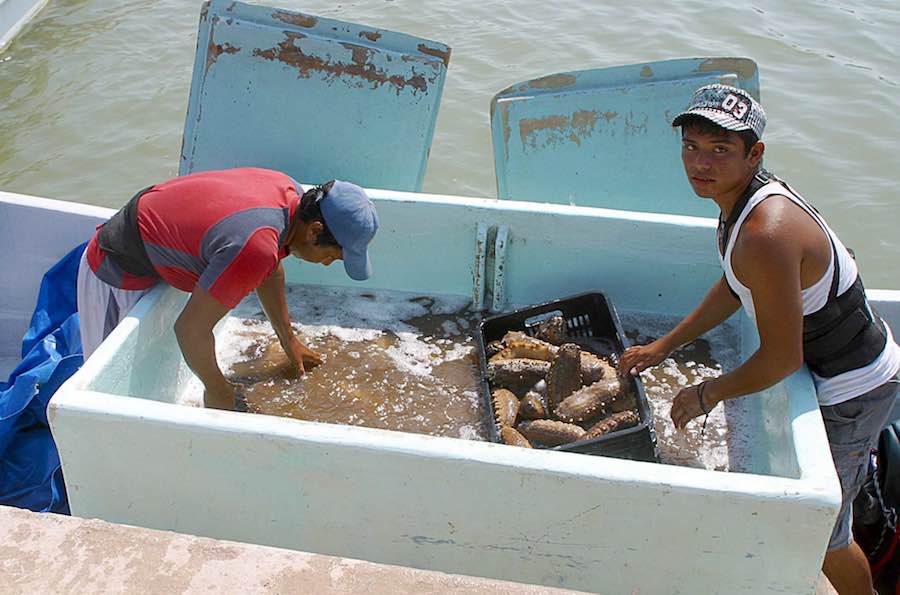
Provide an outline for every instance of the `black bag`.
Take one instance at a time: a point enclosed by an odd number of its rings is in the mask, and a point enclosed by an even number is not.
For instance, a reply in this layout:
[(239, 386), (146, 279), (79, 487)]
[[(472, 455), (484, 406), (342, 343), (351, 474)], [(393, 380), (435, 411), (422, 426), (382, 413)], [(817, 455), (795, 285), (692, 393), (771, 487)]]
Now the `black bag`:
[(900, 522), (897, 517), (900, 513), (900, 419), (887, 426), (880, 435), (878, 449), (871, 454), (868, 474), (865, 483), (854, 501), (853, 524), (854, 538), (866, 554), (869, 560), (875, 586), (881, 595), (900, 595)]

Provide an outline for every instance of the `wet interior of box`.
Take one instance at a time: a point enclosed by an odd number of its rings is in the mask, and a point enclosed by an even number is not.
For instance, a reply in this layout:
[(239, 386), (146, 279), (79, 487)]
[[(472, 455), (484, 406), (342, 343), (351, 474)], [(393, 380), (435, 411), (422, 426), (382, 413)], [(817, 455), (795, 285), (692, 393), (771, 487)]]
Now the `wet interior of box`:
[[(346, 424), (472, 440), (490, 440), (492, 415), (485, 405), (477, 339), (482, 316), (469, 310), (469, 299), (463, 296), (427, 296), (404, 292), (293, 285), (288, 288), (288, 305), (298, 338), (323, 356), (324, 363), (296, 377), (254, 295), (247, 297), (225, 321), (217, 343), (217, 356), (228, 378), (240, 386), (240, 406), (250, 414), (265, 414), (328, 423)], [(683, 430), (675, 430), (668, 416), (672, 398), (683, 388), (719, 374), (737, 364), (737, 331), (727, 325), (676, 352), (663, 363), (640, 374), (653, 422), (661, 462), (724, 471), (741, 471), (747, 442), (742, 426), (740, 404), (714, 409), (702, 434), (698, 422)], [(620, 315), (624, 343), (643, 343), (661, 335), (678, 322), (674, 317), (623, 311)], [(615, 364), (621, 347), (613, 341), (578, 338), (577, 343), (602, 355), (610, 355)], [(203, 390), (196, 378), (182, 393), (181, 403), (197, 406)]]

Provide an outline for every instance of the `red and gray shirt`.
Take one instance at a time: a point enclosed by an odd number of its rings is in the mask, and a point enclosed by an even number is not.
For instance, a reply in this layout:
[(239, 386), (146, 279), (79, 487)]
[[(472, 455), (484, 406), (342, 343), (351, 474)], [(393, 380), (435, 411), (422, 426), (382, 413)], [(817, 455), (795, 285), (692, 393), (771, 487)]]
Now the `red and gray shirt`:
[(198, 284), (226, 307), (232, 308), (266, 279), (289, 253), (285, 241), (290, 222), (299, 203), (299, 185), (290, 177), (278, 171), (253, 168), (241, 168), (185, 175), (153, 186), (141, 195), (136, 207), (137, 227), (147, 256), (158, 277), (127, 274), (100, 246), (96, 232), (87, 247), (87, 260), (96, 276), (109, 285), (130, 290), (139, 290), (151, 287), (161, 279), (177, 289), (191, 293)]

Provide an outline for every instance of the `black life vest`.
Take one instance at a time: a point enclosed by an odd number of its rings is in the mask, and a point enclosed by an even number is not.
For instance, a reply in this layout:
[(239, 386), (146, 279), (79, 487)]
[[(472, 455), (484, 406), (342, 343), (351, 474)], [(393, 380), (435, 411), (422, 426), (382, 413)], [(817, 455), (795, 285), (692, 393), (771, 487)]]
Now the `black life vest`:
[[(840, 273), (840, 268), (836, 245), (827, 231), (817, 210), (780, 179), (765, 170), (761, 170), (754, 177), (735, 205), (727, 219), (719, 221), (718, 236), (719, 250), (724, 255), (731, 229), (747, 205), (751, 197), (763, 186), (772, 181), (777, 181), (796, 199), (819, 217), (817, 222), (826, 234), (832, 247), (833, 273), (832, 281), (826, 304), (819, 310), (803, 317), (803, 339), (804, 361), (817, 376), (828, 378), (869, 365), (882, 353), (886, 345), (887, 333), (883, 321), (873, 311), (867, 299), (861, 278), (858, 274), (855, 281), (843, 294), (837, 295)], [(732, 294), (738, 297), (734, 289), (729, 286)]]
[(105, 223), (99, 228), (97, 240), (100, 248), (120, 269), (133, 276), (150, 277), (159, 277), (150, 260), (140, 235), (137, 218), (138, 204), (140, 197), (154, 187), (150, 186), (140, 191), (123, 207)]

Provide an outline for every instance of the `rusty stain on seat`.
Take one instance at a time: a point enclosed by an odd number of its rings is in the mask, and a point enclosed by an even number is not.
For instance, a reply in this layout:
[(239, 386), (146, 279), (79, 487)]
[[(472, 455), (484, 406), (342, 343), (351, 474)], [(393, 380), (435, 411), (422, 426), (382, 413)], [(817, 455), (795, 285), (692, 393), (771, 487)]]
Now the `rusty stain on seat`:
[(423, 43), (418, 45), (417, 48), (422, 53), (433, 56), (439, 59), (444, 63), (445, 67), (449, 66), (450, 55), (451, 51), (449, 48), (445, 50), (433, 48)]
[(710, 58), (701, 63), (697, 69), (699, 73), (714, 72), (729, 72), (738, 74), (740, 78), (751, 79), (755, 77), (757, 73), (757, 64), (751, 60), (740, 58)]
[(211, 39), (208, 45), (206, 60), (206, 70), (208, 71), (211, 65), (215, 63), (221, 54), (234, 54), (239, 52), (241, 48), (234, 46), (229, 43), (219, 44), (215, 44)]
[(340, 44), (351, 51), (352, 64), (328, 61), (318, 56), (306, 54), (295, 42), (305, 35), (290, 31), (284, 31), (285, 39), (275, 47), (266, 50), (255, 49), (252, 55), (275, 61), (279, 61), (297, 70), (300, 78), (309, 78), (313, 72), (319, 72), (330, 77), (350, 76), (370, 82), (376, 88), (384, 84), (392, 85), (398, 94), (404, 88), (411, 87), (414, 95), (417, 91), (427, 92), (428, 82), (434, 82), (433, 78), (428, 80), (422, 74), (414, 74), (408, 78), (401, 75), (388, 75), (369, 61), (371, 54), (381, 52), (364, 46), (348, 43)]
[[(568, 140), (580, 146), (581, 140), (592, 135), (601, 116), (608, 123), (619, 115), (615, 112), (600, 112), (596, 110), (577, 110), (571, 116), (561, 115), (553, 115), (540, 118), (524, 118), (519, 121), (520, 140), (523, 147), (538, 148), (538, 133), (542, 131), (547, 133), (544, 146)], [(504, 130), (505, 140), (508, 144), (508, 115), (504, 120)]]
[(527, 84), (531, 87), (535, 88), (548, 89), (568, 87), (576, 84), (577, 80), (575, 76), (567, 74), (554, 74), (531, 80)]
[(372, 42), (375, 42), (382, 37), (382, 34), (376, 31), (360, 31), (358, 34), (359, 37), (364, 38)]
[(272, 16), (281, 21), (290, 24), (306, 28), (314, 28), (319, 20), (315, 17), (310, 15), (280, 11), (275, 11)]

